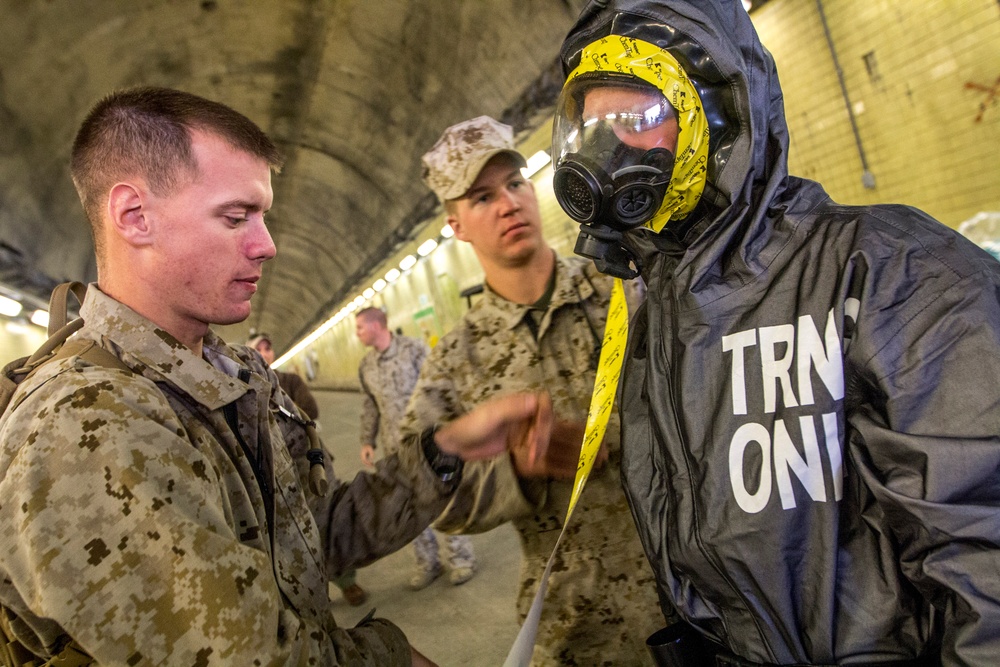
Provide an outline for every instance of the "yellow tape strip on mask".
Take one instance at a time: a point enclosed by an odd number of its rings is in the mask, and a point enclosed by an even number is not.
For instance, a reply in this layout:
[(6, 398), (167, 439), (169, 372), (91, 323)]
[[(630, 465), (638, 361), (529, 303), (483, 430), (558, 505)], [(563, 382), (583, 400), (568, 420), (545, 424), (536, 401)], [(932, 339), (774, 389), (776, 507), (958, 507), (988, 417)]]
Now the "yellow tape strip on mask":
[(670, 184), (659, 211), (645, 226), (656, 232), (661, 231), (668, 221), (685, 217), (694, 209), (703, 191), (706, 178), (709, 136), (708, 124), (698, 92), (680, 64), (668, 51), (646, 41), (611, 34), (588, 45), (582, 51), (580, 63), (569, 75), (566, 83), (581, 75), (599, 73), (634, 76), (658, 88), (677, 112), (679, 130), (674, 167)]
[(628, 331), (628, 311), (621, 279), (615, 278), (612, 289), (601, 352), (572, 494), (562, 530), (550, 556), (531, 607), (515, 641), (504, 663), (504, 667), (527, 667), (531, 661), (540, 616), (551, 570), (563, 536), (599, 452), (610, 417), (623, 365)]

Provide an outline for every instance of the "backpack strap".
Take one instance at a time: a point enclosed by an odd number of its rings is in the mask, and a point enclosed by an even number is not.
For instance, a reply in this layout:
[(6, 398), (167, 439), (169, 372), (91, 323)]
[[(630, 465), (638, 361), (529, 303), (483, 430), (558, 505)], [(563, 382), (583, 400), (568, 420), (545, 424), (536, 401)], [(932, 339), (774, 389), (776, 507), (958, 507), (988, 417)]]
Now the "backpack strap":
[(12, 361), (4, 366), (0, 380), (0, 414), (4, 411), (9, 404), (14, 392), (19, 384), (38, 367), (54, 356), (54, 352), (64, 344), (66, 340), (82, 327), (84, 323), (81, 317), (68, 322), (67, 302), (69, 294), (74, 294), (82, 306), (88, 287), (76, 281), (59, 284), (52, 292), (49, 302), (49, 311), (48, 338), (32, 355)]
[(10, 610), (0, 607), (0, 663), (6, 667), (30, 667), (34, 666), (45, 667), (82, 667), (95, 664), (94, 659), (74, 640), (70, 639), (57, 654), (45, 661), (31, 652), (17, 639), (13, 631), (11, 620), (17, 618)]
[(83, 650), (83, 649), (75, 640), (71, 640), (64, 646), (61, 651), (43, 664), (43, 667), (82, 667), (96, 664), (93, 658)]
[(329, 482), (324, 463), (324, 449), (316, 428), (316, 422), (311, 419), (306, 419), (273, 400), (273, 397), (270, 402), (278, 412), (304, 429), (309, 443), (309, 448), (306, 455), (310, 464), (309, 477), (309, 487), (313, 494), (319, 497), (325, 497), (329, 488)]
[(83, 327), (84, 323), (82, 318), (77, 318), (52, 332), (49, 337), (25, 362), (24, 367), (29, 372), (46, 361), (55, 356), (55, 351), (61, 348), (68, 338), (78, 331)]
[(133, 372), (131, 368), (114, 355), (98, 345), (95, 341), (86, 339), (66, 340), (84, 325), (82, 318), (77, 318), (59, 329), (28, 358), (21, 358), (6, 365), (0, 373), (0, 414), (15, 407), (11, 402), (17, 387), (42, 366), (49, 362), (77, 355), (92, 365), (96, 366)]
[(21, 667), (25, 665), (35, 665), (39, 659), (18, 641), (13, 634), (8, 616), (10, 612), (4, 608), (0, 608), (0, 659), (5, 667)]
[(74, 281), (60, 284), (52, 292), (49, 303), (49, 313), (48, 336), (52, 336), (68, 323), (68, 295), (72, 292), (82, 306), (88, 287), (79, 282)]
[(18, 386), (44, 363), (55, 357), (55, 351), (61, 347), (69, 337), (83, 326), (83, 320), (79, 318), (63, 326), (46, 340), (30, 357), (22, 357), (7, 364), (0, 373), (0, 414), (6, 411)]
[(132, 369), (112, 353), (101, 347), (94, 340), (71, 340), (62, 346), (52, 359), (62, 359), (74, 356), (78, 356), (92, 365), (107, 368), (127, 371), (131, 373)]

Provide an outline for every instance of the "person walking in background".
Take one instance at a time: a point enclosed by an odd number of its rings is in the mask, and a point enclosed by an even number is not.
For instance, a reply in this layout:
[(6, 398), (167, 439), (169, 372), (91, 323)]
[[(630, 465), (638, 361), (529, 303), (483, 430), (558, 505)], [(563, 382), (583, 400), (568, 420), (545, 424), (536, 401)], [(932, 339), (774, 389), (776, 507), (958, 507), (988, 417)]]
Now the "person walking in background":
[[(318, 420), (319, 414), (318, 404), (304, 379), (296, 373), (273, 369), (281, 387), (291, 398), (296, 405), (313, 421)], [(331, 577), (331, 580), (337, 587), (351, 606), (359, 606), (367, 600), (367, 593), (356, 581), (357, 570), (351, 569), (338, 576)], [(274, 363), (275, 354), (270, 336), (264, 332), (253, 335), (245, 344), (258, 352), (269, 367)], [(326, 450), (326, 456), (333, 456)]]
[[(360, 433), (362, 462), (369, 467), (375, 466), (375, 447), (381, 448), (384, 456), (398, 451), (400, 441), (399, 424), (412, 393), (429, 348), (423, 341), (391, 332), (388, 328), (386, 314), (378, 308), (370, 307), (359, 311), (356, 316), (356, 335), (364, 346), (371, 348), (361, 361), (359, 375), (363, 396)], [(409, 582), (411, 590), (420, 590), (431, 584), (444, 571), (440, 562), (438, 540), (432, 528), (428, 527), (413, 541), (416, 569)], [(447, 535), (442, 537), (448, 554), (450, 583), (459, 585), (471, 579), (475, 570), (475, 556), (470, 538), (459, 535)]]

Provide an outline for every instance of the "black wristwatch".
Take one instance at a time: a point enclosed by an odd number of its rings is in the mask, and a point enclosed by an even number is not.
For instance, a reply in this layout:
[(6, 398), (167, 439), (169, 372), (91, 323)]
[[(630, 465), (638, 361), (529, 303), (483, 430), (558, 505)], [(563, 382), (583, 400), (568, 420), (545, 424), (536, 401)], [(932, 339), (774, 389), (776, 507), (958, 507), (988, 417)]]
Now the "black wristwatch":
[(434, 438), (439, 426), (435, 426), (421, 433), (421, 446), (426, 459), (434, 474), (443, 482), (456, 484), (460, 478), (464, 463), (460, 457), (442, 452), (437, 445)]

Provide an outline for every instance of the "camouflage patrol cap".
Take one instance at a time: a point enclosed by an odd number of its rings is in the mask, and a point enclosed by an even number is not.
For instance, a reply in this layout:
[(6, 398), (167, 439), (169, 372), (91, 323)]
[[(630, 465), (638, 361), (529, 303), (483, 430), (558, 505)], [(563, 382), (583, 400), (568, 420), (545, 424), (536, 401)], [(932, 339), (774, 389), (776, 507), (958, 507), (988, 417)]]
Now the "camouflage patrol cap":
[(422, 158), (423, 166), (422, 178), (442, 202), (458, 198), (466, 193), (489, 160), (501, 153), (509, 154), (521, 168), (527, 165), (525, 159), (513, 146), (513, 128), (487, 116), (482, 116), (453, 125), (446, 129), (440, 138)]

